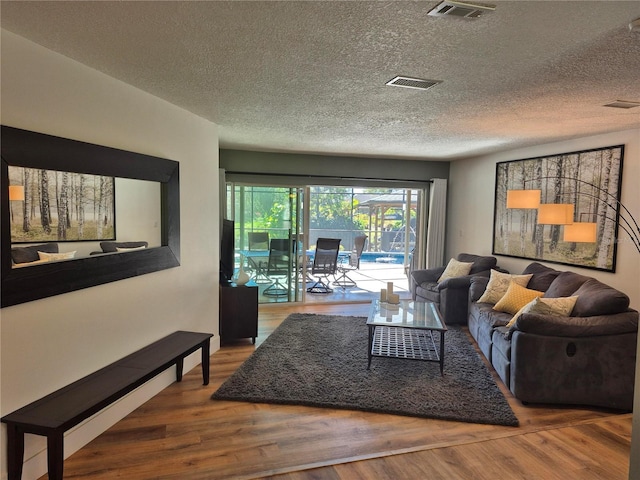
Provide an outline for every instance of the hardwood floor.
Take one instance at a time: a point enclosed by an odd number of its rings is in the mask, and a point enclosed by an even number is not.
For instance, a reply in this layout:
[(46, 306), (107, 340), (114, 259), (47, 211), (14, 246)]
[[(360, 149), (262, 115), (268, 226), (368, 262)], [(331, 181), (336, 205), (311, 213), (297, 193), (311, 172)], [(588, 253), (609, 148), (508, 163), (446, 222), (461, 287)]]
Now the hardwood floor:
[[(505, 427), (316, 408), (214, 401), (209, 396), (255, 349), (249, 341), (223, 347), (211, 357), (211, 384), (202, 387), (200, 367), (186, 374), (182, 382), (173, 384), (65, 461), (65, 479), (125, 479), (129, 480), (172, 479), (194, 480), (271, 478), (280, 480), (333, 479), (545, 479), (624, 479), (628, 478), (632, 415), (594, 409), (523, 406), (498, 382), (520, 422), (520, 427)], [(369, 304), (299, 306), (287, 305), (261, 305), (258, 344), (289, 314), (298, 311), (320, 313), (367, 316)]]

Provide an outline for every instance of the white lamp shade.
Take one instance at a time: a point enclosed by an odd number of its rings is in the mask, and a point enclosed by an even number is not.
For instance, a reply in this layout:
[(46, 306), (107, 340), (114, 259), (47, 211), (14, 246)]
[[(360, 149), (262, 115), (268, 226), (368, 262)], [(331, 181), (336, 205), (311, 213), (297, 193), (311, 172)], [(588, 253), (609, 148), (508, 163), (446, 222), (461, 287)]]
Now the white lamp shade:
[(507, 208), (530, 209), (538, 208), (540, 204), (541, 190), (508, 190), (506, 204)]
[(597, 227), (596, 223), (588, 222), (576, 222), (572, 224), (564, 226), (564, 231), (563, 240), (566, 242), (572, 242), (595, 243), (597, 236)]
[(574, 221), (574, 204), (540, 204), (538, 208), (538, 215), (537, 224), (564, 225), (572, 224)]
[(13, 186), (9, 186), (9, 200), (16, 201), (22, 201), (25, 199), (24, 190), (24, 186), (18, 185), (11, 185)]

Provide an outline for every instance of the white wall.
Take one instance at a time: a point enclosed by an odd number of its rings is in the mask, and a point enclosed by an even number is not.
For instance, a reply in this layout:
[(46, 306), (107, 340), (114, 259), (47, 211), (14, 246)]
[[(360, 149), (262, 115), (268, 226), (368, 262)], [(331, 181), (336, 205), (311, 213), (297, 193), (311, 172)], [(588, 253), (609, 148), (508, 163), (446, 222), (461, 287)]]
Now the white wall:
[[(623, 163), (622, 202), (633, 214), (636, 220), (640, 221), (640, 189), (637, 182), (640, 177), (640, 130), (636, 129), (516, 150), (452, 163), (450, 175), (447, 232), (447, 259), (463, 252), (490, 255), (492, 250), (494, 196), (495, 188), (495, 166), (497, 162), (522, 159), (558, 153), (576, 151), (621, 144), (625, 144), (625, 155)], [(630, 298), (632, 307), (640, 311), (640, 255), (627, 240), (625, 232), (621, 232), (621, 241), (618, 246), (617, 267), (616, 274), (550, 264), (554, 268), (575, 271), (584, 275), (591, 276), (626, 293)], [(630, 478), (640, 478), (640, 419), (634, 414), (632, 446)], [(498, 256), (499, 265), (515, 273), (521, 272), (531, 261)], [(636, 372), (634, 413), (640, 411), (640, 362), (636, 362)]]
[[(206, 331), (216, 334), (211, 351), (218, 350), (218, 141), (216, 125), (157, 98), (3, 30), (1, 41), (1, 123), (16, 127), (180, 161), (181, 201), (181, 266), (175, 268), (7, 308), (0, 310), (0, 366), (1, 370), (0, 413), (6, 414), (119, 358), (176, 330)], [(129, 396), (73, 431), (64, 443), (67, 456), (175, 380), (175, 372), (167, 371)], [(38, 478), (46, 471), (45, 443), (41, 437), (27, 436), (24, 479)], [(1, 478), (6, 474), (6, 430), (3, 424), (0, 451), (2, 457)], [(185, 363), (185, 371), (199, 363), (199, 354), (193, 354)]]

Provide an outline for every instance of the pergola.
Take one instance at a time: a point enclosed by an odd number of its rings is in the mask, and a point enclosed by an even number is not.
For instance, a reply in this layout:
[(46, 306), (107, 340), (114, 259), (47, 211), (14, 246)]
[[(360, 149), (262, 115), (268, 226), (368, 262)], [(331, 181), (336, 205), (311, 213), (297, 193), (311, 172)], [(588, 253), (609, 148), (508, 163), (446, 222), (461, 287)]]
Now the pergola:
[(401, 220), (406, 226), (406, 215), (408, 202), (410, 199), (410, 209), (415, 212), (414, 219), (417, 215), (417, 196), (412, 195), (409, 200), (409, 195), (406, 190), (397, 190), (390, 193), (378, 195), (360, 202), (358, 208), (368, 208), (369, 212), (369, 250), (374, 251), (390, 251), (393, 247), (393, 245), (399, 237), (400, 243), (404, 250), (404, 238), (406, 234), (406, 229), (401, 231), (397, 230), (393, 231), (387, 228), (390, 221), (396, 221)]

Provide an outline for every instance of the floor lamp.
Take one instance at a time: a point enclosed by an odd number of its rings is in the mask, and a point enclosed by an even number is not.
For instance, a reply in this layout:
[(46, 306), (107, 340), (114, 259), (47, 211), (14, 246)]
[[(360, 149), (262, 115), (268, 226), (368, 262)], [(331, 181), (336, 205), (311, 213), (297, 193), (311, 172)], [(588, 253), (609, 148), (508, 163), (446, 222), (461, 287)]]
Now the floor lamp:
[[(541, 203), (541, 189), (535, 189), (507, 190), (506, 208), (538, 209), (538, 224), (564, 225), (564, 242), (576, 242), (595, 243), (597, 238), (597, 226), (595, 222), (574, 222), (575, 205), (569, 203), (565, 204), (556, 203), (546, 204)], [(590, 197), (605, 204), (618, 212), (618, 218), (614, 219), (604, 214), (597, 214), (615, 222), (624, 230), (631, 240), (636, 249), (640, 254), (640, 228), (637, 221), (625, 205), (620, 202), (615, 196), (591, 183), (574, 178), (562, 177), (539, 177), (525, 182), (537, 181), (547, 179), (555, 179), (568, 180), (586, 185), (604, 195), (606, 199), (584, 192), (577, 192), (578, 194)]]

